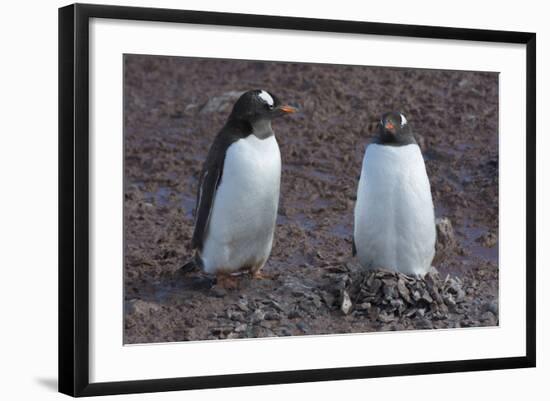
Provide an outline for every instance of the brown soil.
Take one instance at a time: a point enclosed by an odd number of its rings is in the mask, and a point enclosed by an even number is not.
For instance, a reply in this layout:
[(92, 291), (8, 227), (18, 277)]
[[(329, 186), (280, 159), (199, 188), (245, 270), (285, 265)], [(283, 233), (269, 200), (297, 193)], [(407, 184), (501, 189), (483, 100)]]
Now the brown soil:
[[(137, 343), (251, 337), (498, 325), (498, 73), (490, 73), (205, 59), (126, 55), (124, 72), (125, 180), (125, 263), (124, 267), (125, 343)], [(189, 245), (193, 227), (193, 211), (199, 171), (212, 140), (222, 126), (239, 91), (262, 87), (276, 94), (283, 101), (300, 106), (301, 113), (272, 124), (280, 146), (283, 163), (280, 206), (272, 254), (263, 271), (273, 278), (255, 281), (243, 276), (238, 290), (228, 291), (212, 287), (212, 279), (199, 274), (182, 276), (176, 272), (192, 254)], [(443, 228), (434, 265), (439, 272), (430, 280), (411, 280), (384, 272), (377, 278), (360, 270), (350, 254), (354, 204), (363, 154), (371, 135), (367, 127), (389, 109), (405, 112), (423, 151), (432, 188), (437, 217), (447, 217), (452, 231)], [(419, 293), (419, 299), (403, 296), (403, 279), (410, 294)], [(442, 293), (441, 300), (423, 293)]]

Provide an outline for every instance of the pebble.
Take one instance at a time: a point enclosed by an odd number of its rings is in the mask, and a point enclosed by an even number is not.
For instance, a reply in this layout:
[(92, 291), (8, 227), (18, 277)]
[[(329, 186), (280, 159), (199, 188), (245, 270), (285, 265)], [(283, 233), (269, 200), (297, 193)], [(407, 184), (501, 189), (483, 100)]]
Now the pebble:
[(355, 307), (355, 309), (362, 310), (367, 310), (371, 308), (371, 303), (369, 302), (363, 302), (365, 303), (357, 304)]
[(329, 308), (333, 306), (336, 300), (336, 299), (333, 295), (326, 291), (322, 293), (322, 298), (325, 303)]
[(351, 301), (350, 297), (347, 291), (345, 289), (342, 293), (341, 311), (346, 315), (351, 311), (353, 305)]
[(484, 247), (490, 248), (495, 246), (498, 242), (498, 235), (495, 233), (491, 232), (487, 232), (487, 233), (481, 236), (477, 239), (477, 242), (481, 243)]
[(369, 311), (369, 317), (373, 320), (377, 320), (380, 313), (380, 308), (378, 307), (371, 307)]
[(417, 323), (417, 327), (420, 329), (431, 329), (433, 328), (433, 324), (429, 319), (423, 318), (421, 319), (419, 319)]
[(449, 218), (445, 217), (435, 219), (437, 236), (436, 247), (436, 251), (447, 250), (451, 250), (457, 247), (457, 242), (452, 224)]
[(315, 307), (315, 308), (319, 309), (320, 308), (322, 304), (321, 299), (320, 297), (314, 294), (313, 294), (309, 297)]
[(429, 291), (424, 291), (424, 293), (422, 295), (421, 299), (425, 300), (426, 302), (430, 304), (434, 302), (433, 298), (432, 298), (428, 292)]
[(489, 311), (495, 315), (496, 316), (498, 316), (498, 302), (494, 301), (491, 301), (484, 303), (482, 307), (482, 310)]
[(296, 325), (297, 328), (304, 333), (307, 333), (309, 330), (308, 326), (303, 322), (298, 322)]
[(397, 292), (395, 286), (391, 285), (385, 283), (384, 287), (383, 288), (383, 292), (386, 300), (390, 300), (396, 297), (397, 296)]
[(296, 309), (294, 309), (288, 313), (288, 319), (290, 319), (301, 318), (302, 316), (300, 312)]
[(389, 314), (385, 312), (383, 312), (378, 315), (378, 320), (384, 323), (388, 323), (396, 319), (397, 318), (393, 315)]
[(229, 326), (225, 326), (221, 327), (216, 327), (211, 329), (211, 333), (214, 335), (226, 335), (232, 332), (233, 330), (233, 328)]
[(160, 311), (160, 305), (152, 302), (148, 302), (137, 299), (133, 299), (126, 303), (126, 309), (127, 313), (134, 313), (141, 314), (154, 313)]
[(272, 312), (267, 312), (265, 315), (265, 320), (280, 320), (281, 318), (281, 317), (278, 313)]
[(245, 299), (239, 299), (236, 305), (240, 310), (244, 312), (248, 312), (249, 310), (248, 305), (248, 301)]
[(400, 295), (406, 302), (410, 304), (411, 302), (410, 296), (410, 292), (406, 286), (404, 281), (403, 279), (399, 279), (397, 283), (397, 288)]
[(252, 323), (258, 323), (264, 320), (266, 313), (259, 309), (256, 309), (251, 316), (251, 319)]
[(245, 332), (247, 329), (247, 324), (243, 324), (245, 323), (241, 324), (240, 324), (235, 327), (234, 331), (238, 333), (243, 332)]
[(269, 305), (270, 305), (279, 312), (284, 312), (284, 310), (282, 306), (277, 302), (274, 300), (270, 300)]

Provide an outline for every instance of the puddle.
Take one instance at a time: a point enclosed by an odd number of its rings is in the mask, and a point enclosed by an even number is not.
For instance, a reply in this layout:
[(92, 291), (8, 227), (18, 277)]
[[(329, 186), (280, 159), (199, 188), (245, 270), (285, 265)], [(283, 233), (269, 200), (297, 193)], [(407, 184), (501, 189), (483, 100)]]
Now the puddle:
[(190, 276), (183, 279), (179, 279), (176, 277), (169, 277), (140, 288), (140, 299), (150, 302), (154, 302), (160, 304), (169, 303), (171, 299), (180, 298), (185, 295), (187, 291), (195, 291), (199, 292), (204, 291), (209, 291), (212, 287), (214, 283), (213, 278), (205, 276), (198, 276), (194, 277)]
[(277, 216), (276, 224), (283, 226), (291, 224), (296, 224), (306, 230), (313, 230), (318, 225), (314, 220), (309, 218), (305, 214), (300, 212), (301, 213), (293, 213), (291, 217), (286, 216), (279, 214)]
[(196, 202), (196, 198), (191, 196), (181, 195), (181, 200), (180, 204), (183, 209), (184, 209), (186, 217), (193, 218), (193, 213), (195, 206)]
[(330, 233), (338, 237), (343, 239), (350, 238), (353, 236), (353, 224), (347, 224), (343, 222), (342, 223), (335, 225), (331, 226), (329, 230)]
[(484, 247), (477, 239), (489, 232), (488, 228), (468, 222), (461, 227), (457, 229), (459, 239), (463, 247), (468, 251), (469, 255), (462, 258), (471, 258), (472, 256), (480, 258), (484, 260), (492, 262), (496, 264), (498, 263), (498, 248), (499, 250), (498, 241), (493, 247)]
[(169, 188), (165, 187), (160, 187), (154, 192), (144, 192), (145, 198), (146, 201), (155, 205), (165, 207), (169, 205), (170, 201), (169, 197), (172, 192)]
[[(177, 192), (166, 186), (160, 186), (154, 191), (149, 191), (143, 190), (144, 200), (158, 207), (181, 207), (184, 211), (186, 217), (191, 218), (193, 217), (193, 212), (195, 207), (196, 199), (195, 197), (183, 193), (177, 194)], [(142, 190), (144, 186), (142, 182), (137, 184)]]

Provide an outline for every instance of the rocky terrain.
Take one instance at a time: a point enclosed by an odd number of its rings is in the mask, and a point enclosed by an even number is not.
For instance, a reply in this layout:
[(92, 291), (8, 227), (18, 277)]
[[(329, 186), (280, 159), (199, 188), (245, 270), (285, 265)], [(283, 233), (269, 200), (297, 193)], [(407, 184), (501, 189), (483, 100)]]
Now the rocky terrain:
[[(125, 300), (124, 342), (133, 343), (441, 328), (490, 326), (498, 324), (498, 74), (491, 73), (223, 60), (126, 55), (124, 72), (125, 228), (124, 296)], [(200, 273), (182, 275), (178, 270), (192, 254), (189, 245), (193, 229), (193, 211), (199, 173), (211, 141), (226, 119), (232, 105), (241, 92), (253, 88), (264, 88), (276, 94), (281, 100), (300, 107), (300, 113), (273, 123), (281, 151), (283, 165), (280, 204), (272, 255), (264, 269), (271, 279), (253, 280), (243, 275), (236, 291), (216, 288), (212, 278)], [(432, 187), (437, 219), (438, 244), (433, 272), (421, 280), (383, 271), (363, 272), (351, 256), (351, 238), (357, 181), (365, 148), (371, 136), (369, 127), (386, 110), (404, 111), (422, 149)]]

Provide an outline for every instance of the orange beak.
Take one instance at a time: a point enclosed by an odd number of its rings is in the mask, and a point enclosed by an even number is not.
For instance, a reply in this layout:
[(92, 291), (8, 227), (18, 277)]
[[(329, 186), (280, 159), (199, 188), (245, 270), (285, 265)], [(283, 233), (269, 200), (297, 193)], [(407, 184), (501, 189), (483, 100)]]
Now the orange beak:
[(388, 130), (393, 131), (395, 127), (394, 126), (392, 122), (391, 121), (387, 121), (385, 125), (385, 128)]
[(289, 105), (284, 105), (279, 107), (280, 110), (285, 113), (293, 113), (297, 112), (297, 108), (293, 107)]

